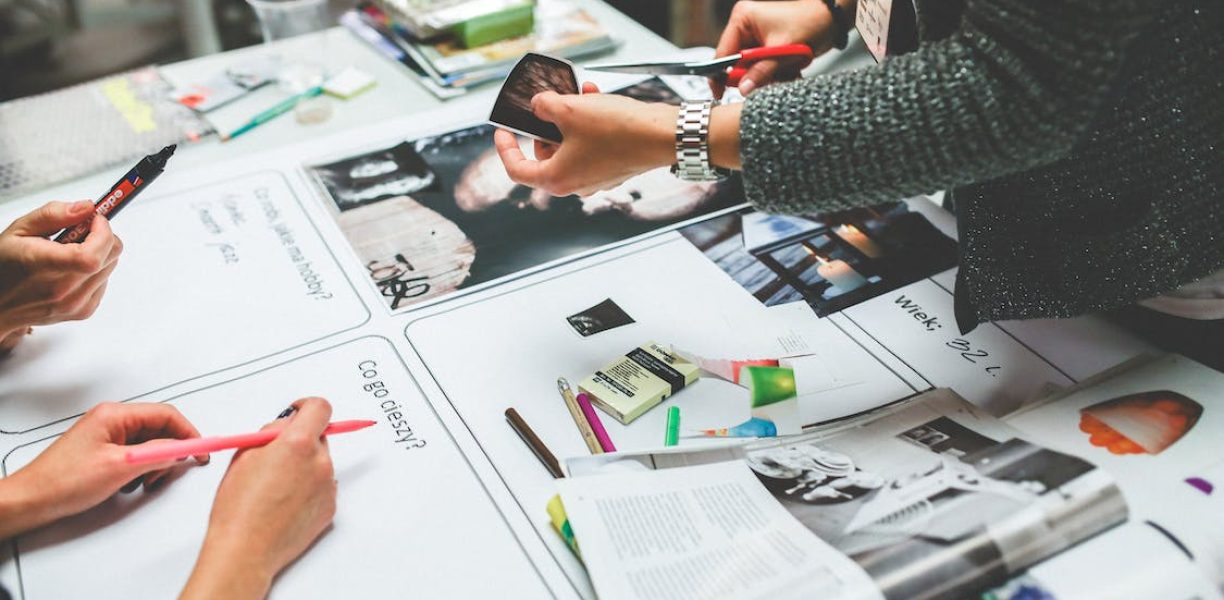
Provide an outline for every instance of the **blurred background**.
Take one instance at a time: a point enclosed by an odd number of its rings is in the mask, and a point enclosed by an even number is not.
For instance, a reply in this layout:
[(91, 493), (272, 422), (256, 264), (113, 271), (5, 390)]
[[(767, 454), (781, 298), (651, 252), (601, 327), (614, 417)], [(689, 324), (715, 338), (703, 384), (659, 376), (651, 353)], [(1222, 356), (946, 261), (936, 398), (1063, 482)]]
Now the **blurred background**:
[[(258, 21), (246, 0), (0, 0), (0, 101), (52, 90), (144, 65), (168, 63), (259, 43), (261, 39)], [(610, 4), (680, 47), (714, 45), (734, 0), (606, 0)], [(354, 6), (358, 0), (328, 0), (335, 16)]]

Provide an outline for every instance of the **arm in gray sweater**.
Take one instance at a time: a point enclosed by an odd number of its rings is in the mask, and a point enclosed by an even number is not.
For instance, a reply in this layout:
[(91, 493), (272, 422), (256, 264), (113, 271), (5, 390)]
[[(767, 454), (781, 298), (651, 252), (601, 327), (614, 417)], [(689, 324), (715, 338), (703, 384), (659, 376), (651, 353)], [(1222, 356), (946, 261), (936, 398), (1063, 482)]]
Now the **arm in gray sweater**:
[(1147, 0), (969, 0), (959, 29), (942, 41), (924, 44), (914, 53), (887, 60), (878, 67), (770, 86), (750, 96), (741, 115), (740, 132), (745, 184), (750, 201), (765, 211), (804, 212), (834, 210), (884, 201), (1002, 176), (1056, 160), (1069, 150), (1089, 126), (1112, 88), (1130, 40), (1146, 26), (1163, 3)]

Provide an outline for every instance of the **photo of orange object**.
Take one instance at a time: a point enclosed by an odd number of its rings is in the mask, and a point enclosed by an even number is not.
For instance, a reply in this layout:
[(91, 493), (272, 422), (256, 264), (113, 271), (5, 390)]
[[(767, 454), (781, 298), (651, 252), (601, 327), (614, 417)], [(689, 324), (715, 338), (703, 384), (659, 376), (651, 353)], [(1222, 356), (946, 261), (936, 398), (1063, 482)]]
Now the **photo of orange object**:
[(1101, 402), (1081, 410), (1080, 430), (1089, 436), (1089, 442), (1094, 446), (1101, 447), (1116, 455), (1139, 454), (1157, 455), (1174, 444), (1193, 428), (1204, 410), (1199, 403), (1181, 394), (1167, 390), (1132, 394)]

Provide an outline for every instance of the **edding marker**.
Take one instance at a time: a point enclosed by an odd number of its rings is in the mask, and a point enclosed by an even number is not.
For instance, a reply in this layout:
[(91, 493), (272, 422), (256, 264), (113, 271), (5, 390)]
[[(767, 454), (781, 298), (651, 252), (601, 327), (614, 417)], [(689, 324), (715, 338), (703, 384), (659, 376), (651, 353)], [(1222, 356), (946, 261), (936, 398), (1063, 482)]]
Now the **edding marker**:
[[(196, 455), (207, 454), (224, 450), (249, 448), (263, 446), (273, 441), (281, 432), (278, 428), (251, 433), (228, 436), (167, 441), (142, 448), (127, 451), (125, 457), (128, 464), (143, 464), (182, 459)], [(333, 421), (323, 432), (324, 436), (360, 430), (375, 425), (377, 421), (367, 420)]]
[[(173, 144), (165, 147), (157, 154), (145, 156), (101, 197), (95, 204), (95, 213), (111, 219), (136, 196), (161, 174), (168, 160), (174, 153), (177, 146)], [(94, 218), (90, 217), (84, 221), (66, 229), (53, 239), (57, 242), (64, 243), (80, 243), (87, 235)]]

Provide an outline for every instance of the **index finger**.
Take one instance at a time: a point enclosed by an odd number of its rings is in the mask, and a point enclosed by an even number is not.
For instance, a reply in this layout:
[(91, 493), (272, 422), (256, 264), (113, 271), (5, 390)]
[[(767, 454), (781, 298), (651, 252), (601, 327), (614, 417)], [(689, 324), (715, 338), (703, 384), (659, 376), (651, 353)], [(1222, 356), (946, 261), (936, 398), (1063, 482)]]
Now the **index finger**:
[[(724, 29), (721, 34), (715, 50), (715, 58), (719, 58), (737, 53), (743, 48), (743, 39), (744, 37), (740, 21), (732, 19)], [(742, 8), (739, 10), (746, 10)]]
[[(201, 437), (200, 431), (175, 407), (167, 404), (153, 403), (133, 403), (119, 405), (120, 417), (118, 424), (122, 429), (121, 437), (113, 436), (112, 439), (120, 439), (126, 442), (137, 440), (141, 442), (160, 439), (189, 439)], [(201, 464), (209, 462), (209, 455), (200, 455), (195, 457)]]
[(514, 134), (508, 131), (499, 129), (494, 136), (495, 146), (498, 154), (502, 161), (507, 173), (514, 182), (533, 187), (538, 187), (542, 181), (543, 171), (541, 162), (528, 159), (523, 152)]
[[(741, 34), (739, 26), (733, 22), (726, 27), (720, 37), (718, 44), (716, 48), (715, 57), (719, 58), (737, 53), (741, 48)], [(708, 79), (710, 87), (716, 99), (721, 99), (727, 86), (722, 78), (712, 77)]]

